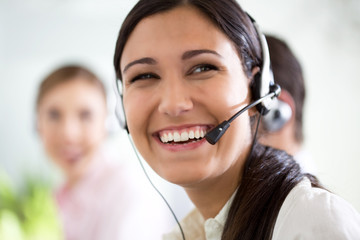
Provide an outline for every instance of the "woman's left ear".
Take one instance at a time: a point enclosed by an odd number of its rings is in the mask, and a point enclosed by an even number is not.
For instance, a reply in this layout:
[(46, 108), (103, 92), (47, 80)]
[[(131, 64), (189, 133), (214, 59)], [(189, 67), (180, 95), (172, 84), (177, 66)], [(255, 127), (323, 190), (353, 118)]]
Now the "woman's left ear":
[[(253, 91), (252, 86), (254, 79), (255, 75), (259, 73), (260, 72), (260, 68), (257, 66), (252, 69), (252, 74), (250, 79), (249, 77), (249, 90), (250, 90), (249, 92), (250, 102), (254, 101), (253, 100)], [(254, 116), (257, 112), (256, 107), (254, 107), (248, 110), (249, 117), (250, 116)]]
[(251, 81), (252, 81), (255, 75), (260, 72), (260, 67), (256, 66), (252, 69), (252, 74)]

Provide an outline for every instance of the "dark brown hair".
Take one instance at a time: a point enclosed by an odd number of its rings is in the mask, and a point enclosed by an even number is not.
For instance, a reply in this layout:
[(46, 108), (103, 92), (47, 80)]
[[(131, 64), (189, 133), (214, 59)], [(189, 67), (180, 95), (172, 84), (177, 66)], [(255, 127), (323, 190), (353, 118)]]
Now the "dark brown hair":
[(303, 109), (305, 97), (305, 86), (302, 68), (299, 62), (287, 44), (282, 40), (274, 36), (266, 35), (266, 39), (268, 43), (269, 50), (270, 56), (275, 82), (280, 85), (282, 89), (287, 90), (294, 100), (295, 104), (295, 125), (296, 123), (295, 132), (295, 137), (298, 142), (303, 142)]
[(106, 101), (106, 93), (105, 88), (101, 80), (92, 72), (88, 69), (82, 66), (78, 65), (67, 65), (59, 68), (50, 73), (41, 83), (38, 92), (36, 102), (36, 107), (39, 107), (39, 105), (44, 96), (52, 89), (58, 85), (66, 82), (75, 80), (75, 78), (80, 77), (84, 80), (87, 81), (97, 87), (103, 95)]
[(222, 239), (231, 240), (243, 239), (250, 240), (271, 240), (277, 217), (283, 202), (290, 191), (305, 177), (309, 178), (313, 187), (322, 187), (317, 178), (307, 173), (302, 173), (301, 169), (297, 162), (292, 157), (283, 151), (268, 147), (255, 143), (253, 151), (248, 159), (249, 165), (245, 171), (242, 178), (237, 192), (234, 198), (233, 203), (229, 211), (228, 217), (224, 229)]
[[(305, 175), (301, 173), (299, 165), (294, 161), (292, 157), (281, 151), (255, 144), (254, 149), (248, 159), (249, 163), (248, 167), (243, 173), (239, 173), (242, 177), (237, 191), (226, 221), (222, 237), (223, 240), (233, 240), (237, 239), (248, 240), (259, 239), (257, 240), (271, 239), (274, 226), (281, 206), (285, 198), (293, 187), (304, 178)], [(253, 68), (262, 66), (262, 60), (260, 43), (252, 22), (235, 0), (140, 0), (130, 12), (122, 24), (117, 41), (114, 57), (114, 65), (116, 73), (118, 79), (122, 80), (120, 65), (120, 61), (124, 47), (130, 35), (138, 23), (143, 19), (154, 14), (170, 10), (180, 6), (192, 6), (204, 13), (233, 43), (241, 60), (246, 74), (250, 77)], [(318, 186), (317, 180), (313, 177), (309, 176), (314, 186)]]
[(256, 66), (261, 66), (261, 49), (259, 40), (254, 27), (250, 19), (247, 15), (234, 0), (218, 0), (214, 1), (204, 0), (140, 0), (130, 12), (124, 21), (120, 30), (116, 45), (114, 57), (114, 65), (117, 78), (121, 80), (122, 76), (120, 66), (121, 56), (126, 43), (130, 35), (138, 23), (143, 19), (154, 14), (170, 10), (180, 6), (193, 6), (205, 14), (220, 30), (224, 32), (227, 37), (234, 43), (234, 47), (236, 48), (241, 59), (246, 73), (250, 78), (252, 69)]

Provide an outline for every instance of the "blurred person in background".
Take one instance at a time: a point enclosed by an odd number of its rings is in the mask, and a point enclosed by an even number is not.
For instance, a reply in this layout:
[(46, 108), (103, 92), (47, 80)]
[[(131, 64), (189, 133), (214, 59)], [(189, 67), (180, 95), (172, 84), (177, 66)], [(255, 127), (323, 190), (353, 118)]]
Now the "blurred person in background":
[(103, 84), (96, 75), (84, 67), (75, 65), (68, 65), (55, 70), (42, 81), (38, 93), (36, 105), (37, 117), (37, 128), (46, 152), (52, 160), (63, 171), (65, 178), (64, 184), (56, 191), (56, 199), (61, 220), (63, 224), (66, 239), (72, 240), (143, 239), (159, 239), (166, 226), (164, 214), (168, 215), (167, 210), (157, 195), (153, 193), (151, 187), (142, 173), (123, 163), (111, 161), (104, 151), (103, 147), (106, 136), (105, 122), (107, 117), (106, 92)]
[(291, 155), (293, 155), (295, 160), (300, 164), (304, 172), (315, 173), (316, 171), (310, 155), (303, 147), (304, 134), (303, 133), (303, 114), (304, 102), (306, 94), (305, 85), (302, 68), (299, 62), (287, 44), (282, 40), (276, 37), (270, 35), (266, 35), (266, 39), (268, 44), (272, 68), (275, 82), (281, 86), (281, 93), (275, 102), (274, 107), (270, 112), (261, 119), (261, 132), (259, 140), (260, 143), (285, 151)]

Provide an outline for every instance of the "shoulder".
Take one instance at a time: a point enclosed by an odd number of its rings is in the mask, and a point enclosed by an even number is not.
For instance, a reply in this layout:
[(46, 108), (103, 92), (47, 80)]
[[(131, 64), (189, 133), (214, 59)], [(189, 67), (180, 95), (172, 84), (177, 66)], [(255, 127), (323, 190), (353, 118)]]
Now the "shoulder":
[(360, 216), (353, 207), (342, 198), (323, 189), (317, 188), (313, 188), (309, 180), (306, 178), (295, 187), (291, 191), (286, 198), (281, 208), (275, 224), (273, 236), (273, 240), (292, 239), (360, 239)]
[[(198, 210), (196, 208), (186, 215), (184, 219), (182, 219), (180, 223), (184, 232), (186, 239), (199, 240), (204, 239), (205, 237), (204, 227), (203, 226), (205, 221)], [(178, 226), (175, 226), (172, 231), (168, 233), (163, 235), (163, 240), (181, 240), (182, 236), (180, 230)]]

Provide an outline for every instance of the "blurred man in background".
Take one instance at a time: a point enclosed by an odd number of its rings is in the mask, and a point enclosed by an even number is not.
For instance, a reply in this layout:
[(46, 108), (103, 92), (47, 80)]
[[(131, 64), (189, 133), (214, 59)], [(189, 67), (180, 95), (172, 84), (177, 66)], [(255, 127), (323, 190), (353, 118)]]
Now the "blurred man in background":
[(301, 166), (304, 172), (314, 173), (315, 169), (309, 154), (304, 150), (303, 145), (304, 136), (303, 131), (303, 109), (305, 97), (305, 84), (301, 65), (288, 46), (284, 41), (272, 36), (266, 35), (266, 37), (269, 48), (271, 63), (275, 82), (281, 86), (282, 91), (276, 102), (274, 107), (268, 114), (264, 116), (261, 123), (260, 138), (259, 140), (262, 144), (283, 150), (292, 155), (298, 162)]

